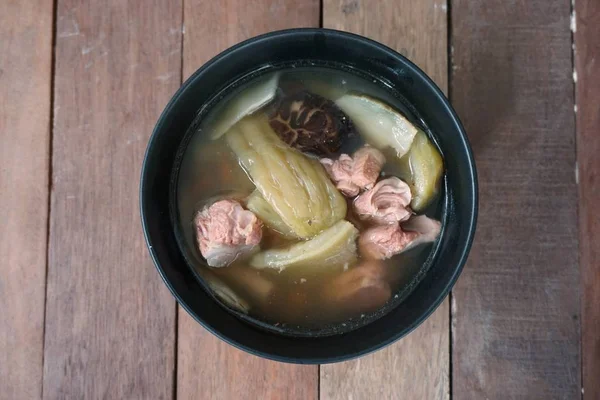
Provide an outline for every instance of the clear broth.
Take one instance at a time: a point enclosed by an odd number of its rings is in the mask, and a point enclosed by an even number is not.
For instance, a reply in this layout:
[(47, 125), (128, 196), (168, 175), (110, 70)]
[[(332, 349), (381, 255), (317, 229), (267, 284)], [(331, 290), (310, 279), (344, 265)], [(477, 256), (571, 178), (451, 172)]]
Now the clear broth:
[[(343, 268), (313, 268), (301, 272), (291, 269), (280, 272), (268, 269), (256, 270), (242, 260), (223, 268), (209, 268), (197, 248), (194, 232), (193, 221), (196, 212), (217, 198), (230, 197), (244, 198), (256, 188), (240, 165), (223, 137), (214, 141), (210, 137), (211, 123), (220, 108), (226, 106), (228, 100), (245, 87), (241, 86), (223, 98), (206, 116), (194, 132), (184, 153), (177, 183), (177, 204), (183, 242), (193, 268), (202, 276), (208, 270), (217, 277), (250, 305), (249, 316), (274, 327), (312, 330), (330, 328), (337, 325), (345, 327), (350, 320), (355, 327), (362, 325), (361, 321), (370, 322), (377, 312), (365, 315), (349, 307), (339, 308), (327, 304), (322, 295), (324, 287), (336, 276), (344, 272)], [(317, 67), (305, 67), (279, 70), (281, 84), (288, 82), (298, 83), (308, 90), (332, 99), (349, 92), (363, 93), (383, 101), (401, 112), (416, 125), (428, 132), (424, 123), (387, 89), (380, 82), (359, 77), (347, 72)], [(393, 295), (388, 304), (407, 292), (414, 284), (432, 250), (432, 244), (423, 245), (384, 261), (388, 279)], [(253, 275), (250, 280), (266, 280), (272, 283), (274, 288), (266, 300), (249, 292), (239, 277)], [(261, 249), (285, 246), (290, 242), (265, 226)], [(351, 154), (365, 143), (359, 136), (345, 141), (338, 153)], [(425, 212), (430, 217), (441, 220), (442, 208), (442, 195), (438, 195)], [(386, 176), (398, 176), (393, 164), (387, 162), (381, 174)], [(347, 219), (352, 222), (359, 221), (352, 213), (352, 208), (348, 207)]]

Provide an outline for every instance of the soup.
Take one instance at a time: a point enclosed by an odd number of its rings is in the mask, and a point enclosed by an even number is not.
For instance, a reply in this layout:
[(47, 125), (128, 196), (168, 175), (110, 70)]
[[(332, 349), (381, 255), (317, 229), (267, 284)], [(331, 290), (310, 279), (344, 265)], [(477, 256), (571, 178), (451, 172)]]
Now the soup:
[(359, 326), (374, 319), (408, 293), (425, 266), (441, 228), (443, 165), (440, 153), (416, 115), (380, 83), (340, 71), (312, 67), (290, 69), (270, 73), (233, 90), (213, 107), (194, 130), (182, 160), (177, 183), (177, 205), (183, 245), (194, 270), (221, 303), (239, 315), (245, 315), (267, 326), (300, 330), (321, 330), (337, 326)]

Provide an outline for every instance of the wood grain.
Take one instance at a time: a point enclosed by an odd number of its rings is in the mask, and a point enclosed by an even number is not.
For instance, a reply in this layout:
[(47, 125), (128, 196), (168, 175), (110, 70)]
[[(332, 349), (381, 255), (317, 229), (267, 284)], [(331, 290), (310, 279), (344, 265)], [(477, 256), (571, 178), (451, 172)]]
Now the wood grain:
[[(177, 399), (316, 399), (318, 391), (318, 367), (281, 364), (261, 359), (237, 350), (216, 338), (197, 324), (184, 310), (179, 308)], [(274, 30), (297, 27), (318, 27), (320, 17), (319, 0), (286, 1), (282, 0), (259, 0), (250, 2), (242, 0), (230, 0), (219, 2), (196, 0), (185, 0), (185, 25), (183, 66), (185, 77), (189, 76), (206, 61), (233, 44), (256, 35)]]
[(498, 0), (487, 1), (455, 0), (452, 4), (452, 35), (453, 57), (451, 86), (452, 100), (462, 118), (474, 148), (480, 183), (480, 211), (476, 238), (468, 264), (453, 293), (453, 398), (460, 399), (572, 399), (580, 397), (579, 274), (577, 251), (577, 188), (575, 182), (575, 158), (570, 20), (569, 2), (558, 0), (532, 0), (525, 2)]
[(51, 2), (41, 0), (37, 1), (4, 1), (0, 3), (0, 252), (2, 259), (0, 267), (0, 399), (14, 399), (18, 398), (37, 399), (41, 398), (42, 382), (43, 333), (47, 242), (49, 146), (49, 133), (51, 98), (52, 26), (53, 11)]
[[(449, 314), (447, 299), (427, 321), (412, 333), (398, 342), (376, 353), (353, 361), (321, 366), (321, 399), (370, 399), (374, 396), (379, 399), (411, 398), (416, 399), (449, 399)], [(363, 0), (324, 0), (324, 27), (354, 32), (379, 41), (397, 50), (419, 65), (444, 90), (447, 85), (447, 3), (443, 0), (425, 0), (421, 1), (399, 0), (389, 0), (374, 2)]]
[(170, 399), (173, 394), (175, 341), (175, 302), (150, 262), (143, 240), (138, 209), (138, 193), (140, 170), (147, 141), (158, 115), (179, 84), (181, 61), (181, 4), (176, 1), (93, 1), (59, 0), (57, 4), (55, 90), (51, 207), (44, 376), (44, 399)]
[(582, 296), (582, 349), (583, 399), (600, 399), (600, 246), (600, 210), (597, 206), (600, 195), (600, 117), (600, 26), (600, 2), (593, 0), (578, 0), (575, 4), (575, 13), (573, 26), (575, 45), (575, 63), (577, 75), (576, 94), (577, 155), (579, 184), (579, 229)]

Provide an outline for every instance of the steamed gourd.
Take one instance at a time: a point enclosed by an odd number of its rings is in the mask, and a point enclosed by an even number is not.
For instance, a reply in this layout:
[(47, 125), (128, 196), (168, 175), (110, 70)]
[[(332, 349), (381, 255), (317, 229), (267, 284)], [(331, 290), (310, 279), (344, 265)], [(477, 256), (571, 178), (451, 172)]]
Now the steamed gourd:
[(367, 143), (380, 150), (384, 150), (388, 147), (394, 149), (397, 157), (401, 159), (409, 150), (418, 129), (412, 124), (399, 112), (378, 100), (362, 94), (348, 94), (343, 96), (335, 101), (336, 105), (342, 109), (351, 119), (361, 135)]
[(329, 268), (346, 264), (353, 264), (357, 259), (357, 247), (356, 242), (359, 232), (349, 221), (342, 220), (308, 241), (296, 243), (286, 248), (266, 250), (255, 255), (250, 259), (250, 265), (256, 268), (272, 268), (280, 270), (288, 268), (325, 267)]
[(212, 128), (211, 139), (217, 139), (227, 132), (229, 129), (245, 116), (253, 113), (273, 100), (275, 96), (279, 80), (279, 75), (275, 74), (267, 80), (261, 80), (248, 86), (232, 100), (225, 104), (223, 109), (218, 113)]
[(345, 199), (337, 190), (318, 161), (310, 158), (285, 144), (272, 130), (265, 115), (261, 113), (246, 117), (233, 126), (225, 136), (230, 147), (238, 157), (240, 165), (245, 169), (264, 199), (281, 218), (284, 224), (288, 226), (295, 236), (302, 238), (310, 238), (344, 218), (347, 207)]
[(257, 189), (248, 196), (246, 203), (246, 208), (251, 211), (268, 227), (278, 232), (284, 236), (290, 238), (297, 237), (287, 224), (285, 224), (281, 217), (277, 214), (273, 208), (263, 197)]
[(407, 155), (410, 175), (409, 184), (410, 184), (413, 197), (411, 203), (411, 208), (417, 212), (422, 211), (425, 207), (429, 205), (438, 192), (443, 171), (443, 163), (442, 158), (437, 149), (424, 132), (419, 130)]
[(215, 296), (227, 306), (237, 311), (247, 314), (250, 309), (250, 304), (239, 296), (227, 285), (212, 273), (205, 269), (201, 268), (198, 271), (204, 281), (213, 292)]

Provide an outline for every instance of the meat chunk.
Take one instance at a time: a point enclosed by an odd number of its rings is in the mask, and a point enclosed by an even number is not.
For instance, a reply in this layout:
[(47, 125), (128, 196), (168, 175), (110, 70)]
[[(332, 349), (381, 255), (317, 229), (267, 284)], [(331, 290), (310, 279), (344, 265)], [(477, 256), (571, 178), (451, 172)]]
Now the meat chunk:
[(418, 215), (420, 216), (415, 216), (402, 224), (403, 229), (410, 232), (415, 232), (419, 235), (405, 250), (415, 247), (420, 244), (425, 243), (434, 242), (440, 234), (441, 229), (441, 225), (440, 221), (435, 220), (424, 215)]
[(411, 217), (411, 211), (407, 208), (411, 201), (411, 194), (410, 187), (404, 182), (396, 177), (390, 177), (379, 182), (371, 189), (360, 195), (355, 199), (353, 205), (356, 213), (360, 219), (371, 221), (378, 224), (391, 224), (406, 220)]
[(370, 228), (363, 232), (359, 238), (359, 248), (363, 257), (381, 260), (387, 259), (399, 253), (418, 237), (418, 233), (414, 232), (409, 232), (403, 231), (398, 223), (395, 224), (381, 225)]
[(378, 177), (385, 162), (385, 156), (378, 150), (369, 146), (365, 146), (355, 152), (351, 158), (348, 154), (343, 154), (335, 161), (327, 158), (321, 159), (321, 162), (338, 189), (345, 195), (349, 197), (354, 197), (362, 190), (372, 188)]
[(366, 261), (358, 266), (347, 271), (333, 279), (332, 282), (324, 287), (324, 297), (339, 309), (349, 312), (358, 313), (363, 313), (375, 311), (384, 305), (391, 298), (391, 289), (386, 279), (385, 267), (381, 262), (375, 261)]
[(197, 214), (194, 221), (196, 230), (197, 242), (202, 255), (206, 258), (208, 265), (214, 267), (223, 267), (229, 265), (238, 258), (251, 253), (256, 249), (262, 238), (262, 222), (250, 211), (244, 210), (238, 202), (233, 200), (220, 200), (205, 208)]
[(359, 238), (359, 248), (362, 256), (368, 258), (379, 260), (388, 259), (395, 255), (415, 247), (420, 244), (435, 241), (440, 232), (441, 226), (440, 222), (429, 218), (425, 216), (417, 216), (412, 218), (404, 225), (404, 229), (398, 223), (392, 224), (375, 226), (363, 232)]
[(378, 150), (369, 146), (364, 146), (353, 154), (354, 163), (352, 181), (361, 189), (368, 189), (372, 188), (376, 181), (386, 160), (383, 154)]

